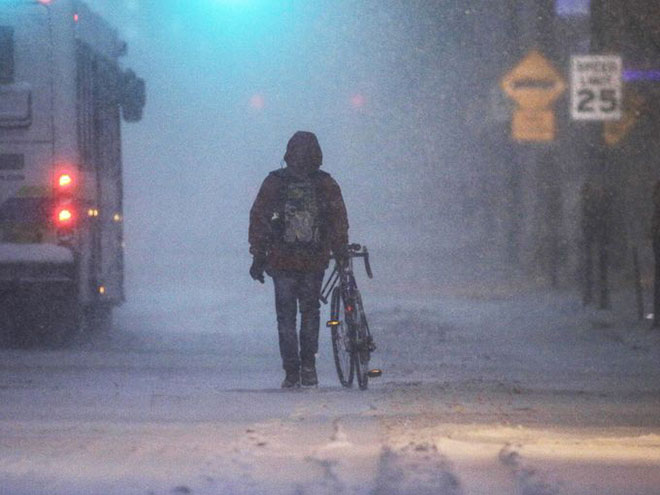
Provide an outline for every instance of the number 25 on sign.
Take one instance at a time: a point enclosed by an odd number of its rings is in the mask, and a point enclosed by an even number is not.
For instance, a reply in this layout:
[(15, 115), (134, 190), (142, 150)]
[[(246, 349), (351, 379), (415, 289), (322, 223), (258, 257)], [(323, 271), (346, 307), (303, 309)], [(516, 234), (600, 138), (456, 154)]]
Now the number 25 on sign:
[(571, 61), (571, 115), (574, 120), (595, 120), (599, 121), (612, 120), (617, 120), (621, 119), (622, 87), (622, 62), (620, 56), (610, 55), (590, 55), (586, 56), (572, 56)]

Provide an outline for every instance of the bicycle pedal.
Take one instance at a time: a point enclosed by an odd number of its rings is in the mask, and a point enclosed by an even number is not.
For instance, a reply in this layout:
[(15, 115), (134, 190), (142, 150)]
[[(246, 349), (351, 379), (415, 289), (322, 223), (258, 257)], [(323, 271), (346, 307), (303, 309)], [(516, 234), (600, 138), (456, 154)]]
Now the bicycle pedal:
[(367, 372), (367, 376), (371, 378), (377, 378), (382, 376), (383, 372), (381, 369), (372, 369)]

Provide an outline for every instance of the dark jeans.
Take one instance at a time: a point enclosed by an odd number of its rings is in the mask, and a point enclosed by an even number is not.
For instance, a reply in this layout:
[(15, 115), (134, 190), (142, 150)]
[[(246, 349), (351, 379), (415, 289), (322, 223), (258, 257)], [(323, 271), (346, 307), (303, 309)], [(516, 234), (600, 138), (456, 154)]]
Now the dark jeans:
[[(319, 298), (324, 271), (317, 272), (279, 272), (271, 274), (274, 282), (280, 353), (285, 370), (296, 370), (303, 366), (311, 366), (315, 364), (315, 355), (318, 351), (318, 344), (320, 321), (320, 305)], [(296, 325), (298, 307), (301, 315), (300, 336), (299, 340)]]

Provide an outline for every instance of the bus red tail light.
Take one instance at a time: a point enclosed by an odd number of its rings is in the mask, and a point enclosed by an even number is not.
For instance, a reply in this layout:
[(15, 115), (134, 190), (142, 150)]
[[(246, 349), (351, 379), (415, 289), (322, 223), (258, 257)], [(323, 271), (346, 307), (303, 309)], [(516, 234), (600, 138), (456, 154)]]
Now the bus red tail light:
[(54, 224), (58, 231), (58, 235), (69, 235), (76, 226), (78, 218), (76, 195), (78, 184), (78, 177), (77, 168), (71, 164), (66, 162), (56, 163), (54, 168), (53, 183), (54, 216), (53, 219)]
[(57, 227), (62, 228), (69, 228), (73, 227), (75, 220), (75, 210), (69, 205), (64, 206), (60, 206), (56, 209), (55, 220)]
[(54, 187), (54, 191), (55, 195), (60, 196), (65, 196), (72, 195), (76, 187), (76, 175), (73, 171), (69, 170), (63, 170), (57, 172), (55, 176)]
[(73, 185), (73, 178), (71, 174), (69, 173), (64, 173), (60, 174), (57, 181), (57, 185), (60, 190), (70, 189)]

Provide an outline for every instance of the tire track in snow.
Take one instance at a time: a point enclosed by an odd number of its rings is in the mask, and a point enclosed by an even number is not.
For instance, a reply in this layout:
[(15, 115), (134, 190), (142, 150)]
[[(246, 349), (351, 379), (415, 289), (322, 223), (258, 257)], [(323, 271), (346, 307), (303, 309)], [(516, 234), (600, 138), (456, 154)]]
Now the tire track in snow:
[(377, 467), (377, 459), (381, 444), (378, 421), (362, 417), (358, 419), (354, 416), (337, 416), (332, 419), (332, 430), (326, 440), (316, 447), (313, 453), (306, 459), (308, 463), (319, 468), (322, 474), (316, 482), (300, 489), (297, 494), (321, 495), (350, 494), (364, 494), (371, 493), (372, 489), (373, 474)]
[(243, 433), (230, 447), (230, 460), (234, 473), (244, 478), (254, 492), (268, 491), (273, 494), (320, 495), (365, 494), (371, 493), (381, 445), (380, 423), (373, 414), (373, 410), (361, 400), (353, 400), (347, 403), (345, 394), (319, 393), (312, 391), (291, 394), (292, 402), (288, 416), (242, 425)]
[(500, 462), (505, 466), (510, 469), (515, 479), (520, 495), (557, 495), (560, 491), (557, 484), (546, 480), (542, 473), (535, 469), (525, 464), (521, 456), (514, 446), (507, 444), (500, 451), (498, 457)]
[(338, 469), (342, 457), (335, 450), (340, 449), (349, 448), (353, 446), (340, 424), (340, 418), (335, 418), (332, 422), (332, 433), (328, 442), (318, 447), (314, 453), (305, 458), (306, 462), (318, 468), (322, 473), (317, 482), (310, 486), (305, 487), (301, 485), (296, 486), (296, 495), (303, 495), (308, 493), (312, 493), (322, 495), (329, 495), (346, 493), (346, 484), (339, 478)]
[(459, 480), (452, 472), (450, 464), (446, 458), (439, 452), (434, 444), (426, 443), (412, 443), (398, 450), (394, 450), (390, 447), (384, 447), (381, 453), (375, 481), (375, 485), (372, 495), (462, 495), (463, 493)]
[(380, 422), (385, 434), (374, 482), (374, 488), (370, 495), (463, 495), (464, 489), (449, 458), (440, 451), (433, 437), (425, 426), (425, 422), (432, 416), (437, 421), (433, 413), (437, 408), (428, 396), (415, 387), (396, 387), (386, 398), (387, 410), (393, 413), (380, 418)]

